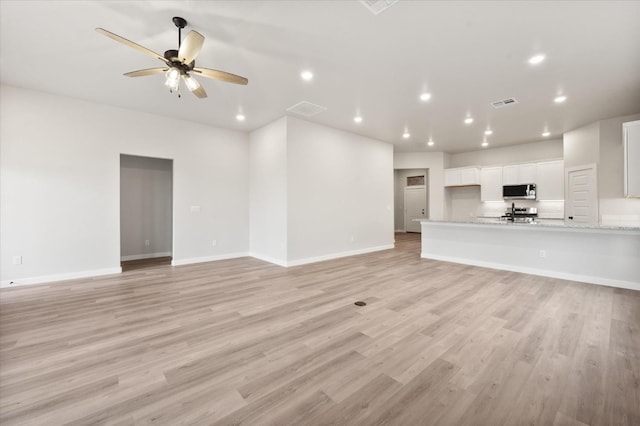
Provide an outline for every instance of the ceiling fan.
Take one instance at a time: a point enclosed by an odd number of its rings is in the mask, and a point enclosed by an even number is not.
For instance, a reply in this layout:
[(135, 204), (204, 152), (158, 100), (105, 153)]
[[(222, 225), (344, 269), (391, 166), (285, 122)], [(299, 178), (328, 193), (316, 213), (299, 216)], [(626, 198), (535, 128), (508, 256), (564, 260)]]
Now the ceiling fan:
[(138, 77), (165, 73), (165, 84), (172, 93), (177, 91), (179, 96), (180, 79), (184, 80), (186, 86), (197, 98), (207, 98), (206, 91), (190, 73), (194, 73), (209, 78), (237, 84), (245, 85), (249, 82), (246, 78), (222, 71), (205, 68), (195, 67), (195, 59), (201, 50), (204, 42), (204, 36), (195, 31), (190, 31), (185, 38), (184, 43), (181, 39), (181, 30), (186, 27), (187, 21), (180, 17), (173, 17), (173, 21), (178, 30), (178, 50), (171, 49), (166, 51), (162, 56), (138, 44), (102, 28), (96, 28), (96, 31), (112, 39), (162, 61), (166, 66), (128, 72), (123, 75), (130, 77)]

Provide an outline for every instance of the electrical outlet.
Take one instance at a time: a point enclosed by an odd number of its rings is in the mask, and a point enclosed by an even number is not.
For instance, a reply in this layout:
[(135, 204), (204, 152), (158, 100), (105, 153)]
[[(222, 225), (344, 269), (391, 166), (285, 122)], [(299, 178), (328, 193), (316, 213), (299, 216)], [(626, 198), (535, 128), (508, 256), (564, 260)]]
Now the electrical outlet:
[(217, 245), (217, 240), (212, 240), (212, 247), (216, 247)]
[(539, 257), (542, 258), (546, 258), (546, 250), (540, 250), (539, 253)]
[(22, 256), (13, 256), (12, 259), (12, 264), (15, 265), (22, 265)]
[(145, 240), (145, 247), (149, 247), (150, 245), (150, 240)]

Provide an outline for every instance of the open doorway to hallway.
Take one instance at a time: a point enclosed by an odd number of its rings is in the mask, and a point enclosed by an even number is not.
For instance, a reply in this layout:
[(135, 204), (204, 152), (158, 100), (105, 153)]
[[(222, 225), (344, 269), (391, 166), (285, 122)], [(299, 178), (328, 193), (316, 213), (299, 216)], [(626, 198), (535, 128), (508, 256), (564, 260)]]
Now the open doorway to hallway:
[(420, 223), (415, 220), (428, 218), (428, 169), (396, 169), (394, 172), (394, 222), (396, 232), (412, 232), (421, 233), (421, 228)]
[(173, 160), (120, 154), (120, 244), (121, 264), (123, 271), (153, 266), (170, 265), (172, 260), (173, 220)]

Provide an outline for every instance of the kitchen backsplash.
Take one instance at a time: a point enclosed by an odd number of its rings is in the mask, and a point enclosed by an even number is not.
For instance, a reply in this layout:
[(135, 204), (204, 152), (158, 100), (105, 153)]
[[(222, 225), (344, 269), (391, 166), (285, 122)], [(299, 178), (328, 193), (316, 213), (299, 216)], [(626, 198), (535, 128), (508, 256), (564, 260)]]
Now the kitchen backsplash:
[[(564, 201), (546, 201), (524, 200), (514, 200), (515, 206), (518, 207), (536, 207), (538, 210), (538, 218), (543, 219), (564, 219)], [(479, 217), (499, 217), (505, 214), (506, 209), (511, 207), (512, 202), (483, 202), (479, 207)]]

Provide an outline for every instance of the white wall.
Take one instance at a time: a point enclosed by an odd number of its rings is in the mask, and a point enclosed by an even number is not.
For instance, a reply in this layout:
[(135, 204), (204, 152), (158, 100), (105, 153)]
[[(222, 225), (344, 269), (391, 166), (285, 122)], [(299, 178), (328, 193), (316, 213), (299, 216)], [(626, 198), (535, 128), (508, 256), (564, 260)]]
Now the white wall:
[(630, 226), (640, 226), (640, 199), (625, 198), (623, 192), (623, 158), (622, 123), (640, 119), (640, 114), (634, 114), (595, 122), (564, 134), (565, 168), (589, 164), (597, 164), (599, 222), (603, 224), (622, 224)]
[(499, 166), (522, 163), (533, 162), (540, 162), (548, 160), (558, 160), (563, 158), (563, 143), (562, 139), (555, 139), (504, 147), (486, 149), (450, 155), (449, 167), (482, 166)]
[[(119, 229), (119, 155), (124, 154), (174, 159), (174, 262), (180, 263), (234, 256), (249, 252), (249, 207), (248, 136), (243, 133), (50, 95), (3, 85), (0, 89), (0, 253), (1, 279), (3, 284), (33, 282), (119, 271), (120, 258)], [(23, 256), (23, 265), (12, 265), (12, 256)], [(192, 213), (191, 206), (199, 206), (201, 211)], [(217, 247), (212, 246), (212, 239), (217, 239)]]
[(427, 195), (427, 202), (425, 207), (428, 214), (428, 187), (429, 181), (428, 170), (424, 169), (401, 169), (399, 170), (394, 170), (394, 227), (396, 231), (405, 231), (404, 218), (404, 195), (406, 186), (407, 178), (411, 176), (425, 176), (425, 184), (426, 188), (425, 191)]
[(392, 145), (343, 131), (315, 124), (292, 117), (287, 117), (287, 222), (287, 256), (289, 264), (299, 264), (304, 262), (393, 246), (394, 236), (393, 211), (393, 150)]
[[(136, 156), (121, 155), (120, 164), (120, 243), (122, 260), (129, 260), (172, 255), (172, 172), (173, 166), (171, 160)], [(145, 245), (145, 241), (149, 241), (149, 246)]]
[(286, 265), (287, 259), (287, 118), (284, 117), (250, 134), (250, 154), (249, 158), (250, 172), (250, 248), (252, 256), (277, 264)]
[[(624, 169), (624, 157), (622, 123), (631, 121), (640, 120), (640, 113), (629, 116), (621, 117), (600, 121), (600, 154), (598, 172), (599, 213), (603, 223), (616, 221), (616, 216), (635, 216), (635, 222), (640, 216), (640, 198), (624, 198), (624, 191), (623, 175)], [(635, 226), (640, 226), (638, 221)]]
[(599, 139), (599, 121), (591, 124), (575, 130), (564, 133), (563, 139), (564, 165), (565, 169), (573, 167), (591, 164), (598, 164), (600, 152)]
[(448, 156), (442, 152), (404, 152), (400, 153), (396, 152), (393, 159), (393, 169), (429, 169), (428, 194), (429, 218), (435, 220), (444, 220), (446, 217), (444, 184), (444, 169), (448, 160)]

